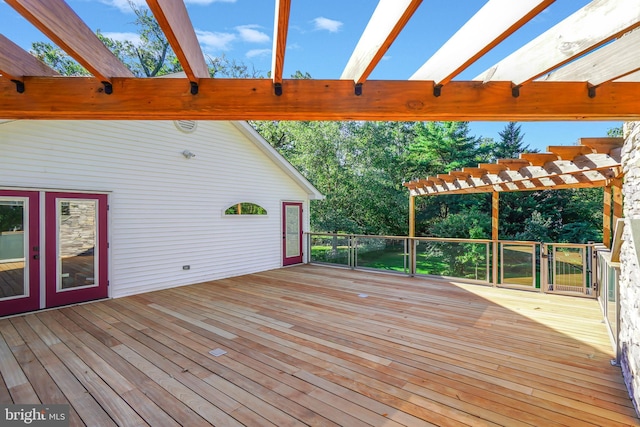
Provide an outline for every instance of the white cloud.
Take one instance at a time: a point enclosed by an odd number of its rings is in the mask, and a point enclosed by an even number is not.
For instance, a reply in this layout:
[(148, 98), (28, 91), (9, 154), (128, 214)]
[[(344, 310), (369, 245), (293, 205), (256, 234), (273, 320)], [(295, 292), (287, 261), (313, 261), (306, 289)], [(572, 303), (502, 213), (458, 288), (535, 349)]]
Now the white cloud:
[[(114, 7), (125, 13), (132, 13), (131, 7), (128, 0), (99, 0), (100, 2)], [(185, 4), (203, 5), (207, 5), (218, 2), (225, 3), (235, 3), (237, 0), (185, 0)], [(147, 7), (147, 4), (145, 0), (131, 0), (135, 5), (139, 7)]]
[(252, 49), (254, 50), (249, 50), (246, 54), (247, 59), (248, 58), (261, 57), (267, 56), (271, 54), (271, 49)]
[(123, 42), (128, 41), (137, 46), (141, 43), (140, 35), (136, 33), (128, 32), (102, 32), (101, 34), (106, 37), (114, 40)]
[(316, 30), (325, 30), (331, 32), (338, 32), (343, 24), (342, 22), (330, 19), (323, 17), (318, 17), (313, 20)]
[(236, 35), (229, 33), (222, 33), (205, 31), (199, 30), (195, 30), (197, 38), (201, 44), (205, 47), (209, 49), (218, 50), (228, 50), (232, 42), (236, 39)]
[(265, 33), (256, 29), (261, 27), (257, 25), (244, 25), (236, 27), (236, 29), (240, 35), (241, 39), (246, 42), (255, 43), (266, 43), (270, 41), (270, 37)]
[[(100, 2), (114, 7), (118, 9), (124, 13), (132, 13), (132, 10), (128, 0), (99, 0)], [(147, 7), (146, 0), (132, 0), (132, 3), (139, 7)]]
[(187, 4), (206, 5), (207, 5), (218, 2), (223, 3), (234, 3), (237, 1), (235, 0), (185, 0), (186, 5)]

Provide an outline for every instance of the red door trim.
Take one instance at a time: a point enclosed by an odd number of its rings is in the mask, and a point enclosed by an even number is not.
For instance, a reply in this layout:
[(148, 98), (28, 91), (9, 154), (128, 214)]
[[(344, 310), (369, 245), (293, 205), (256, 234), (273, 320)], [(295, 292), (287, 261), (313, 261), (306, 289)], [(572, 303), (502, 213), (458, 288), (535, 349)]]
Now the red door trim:
[[(45, 202), (46, 274), (46, 307), (53, 307), (104, 298), (108, 297), (108, 274), (107, 211), (107, 194), (99, 194), (70, 193), (54, 192), (47, 192), (45, 196)], [(58, 292), (57, 287), (58, 262), (57, 255), (57, 249), (58, 245), (56, 203), (58, 198), (69, 199), (83, 199), (98, 200), (97, 217), (97, 247), (98, 263), (97, 286), (82, 288), (76, 290), (72, 289)]]
[[(303, 262), (303, 202), (282, 202), (282, 229), (283, 237), (282, 252), (283, 266), (286, 266), (294, 264), (299, 264)], [(287, 208), (289, 206), (294, 206), (298, 207), (299, 223), (299, 256), (287, 257), (287, 246), (286, 242), (287, 226), (286, 222)]]
[(27, 198), (28, 202), (28, 209), (24, 213), (28, 219), (28, 242), (25, 243), (30, 246), (26, 252), (28, 257), (28, 267), (29, 281), (28, 286), (29, 292), (29, 296), (18, 297), (3, 301), (0, 301), (0, 316), (4, 316), (24, 312), (38, 310), (40, 307), (40, 263), (39, 259), (40, 233), (39, 217), (40, 203), (40, 194), (36, 191), (24, 191), (0, 190), (0, 196), (5, 197), (16, 197)]

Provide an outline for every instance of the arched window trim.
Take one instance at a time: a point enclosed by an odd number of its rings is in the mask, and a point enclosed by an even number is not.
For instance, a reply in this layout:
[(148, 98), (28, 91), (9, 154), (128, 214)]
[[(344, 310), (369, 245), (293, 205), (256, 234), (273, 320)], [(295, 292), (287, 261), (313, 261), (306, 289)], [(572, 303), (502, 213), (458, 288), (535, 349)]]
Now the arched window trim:
[[(252, 218), (263, 217), (268, 217), (268, 210), (261, 205), (255, 202), (241, 201), (242, 202), (237, 202), (230, 205), (222, 210), (223, 217), (248, 217)], [(265, 212), (263, 213), (228, 213), (229, 210), (242, 205), (253, 205)], [(245, 210), (247, 209), (245, 206)]]

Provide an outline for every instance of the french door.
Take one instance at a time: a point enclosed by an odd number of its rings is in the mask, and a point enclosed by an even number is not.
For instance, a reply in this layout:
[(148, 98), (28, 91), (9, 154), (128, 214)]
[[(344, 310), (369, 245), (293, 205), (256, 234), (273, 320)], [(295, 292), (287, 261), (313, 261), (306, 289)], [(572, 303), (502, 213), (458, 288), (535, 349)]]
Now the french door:
[(40, 253), (39, 216), (39, 196), (38, 192), (10, 191), (0, 190), (0, 315), (6, 315), (35, 310), (40, 308), (40, 264), (39, 257)]
[(298, 202), (283, 202), (282, 214), (283, 214), (282, 226), (283, 230), (283, 266), (302, 263), (303, 259), (303, 238), (302, 203)]
[(107, 196), (103, 194), (70, 193), (0, 190), (0, 316), (98, 299), (108, 297), (107, 240)]
[(48, 192), (45, 196), (46, 284), (46, 308), (108, 297), (107, 250), (107, 196), (103, 194), (59, 193)]

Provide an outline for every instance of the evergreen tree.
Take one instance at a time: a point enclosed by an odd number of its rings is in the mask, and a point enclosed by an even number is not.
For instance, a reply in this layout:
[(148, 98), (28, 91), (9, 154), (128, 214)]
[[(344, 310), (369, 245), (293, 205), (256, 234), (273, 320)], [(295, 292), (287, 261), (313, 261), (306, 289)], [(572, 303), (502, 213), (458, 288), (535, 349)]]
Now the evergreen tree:
[(509, 122), (505, 127), (503, 131), (499, 132), (500, 139), (498, 142), (494, 142), (492, 149), (492, 158), (496, 160), (499, 159), (518, 158), (520, 153), (532, 152), (528, 145), (524, 145), (523, 141), (524, 139), (524, 135), (521, 131), (521, 126), (516, 123), (518, 122)]
[(410, 145), (407, 155), (408, 169), (417, 176), (435, 175), (439, 173), (447, 173), (458, 168), (473, 166), (486, 159), (486, 150), (481, 145), (481, 138), (470, 136), (469, 122), (422, 122), (416, 124), (416, 141)]

